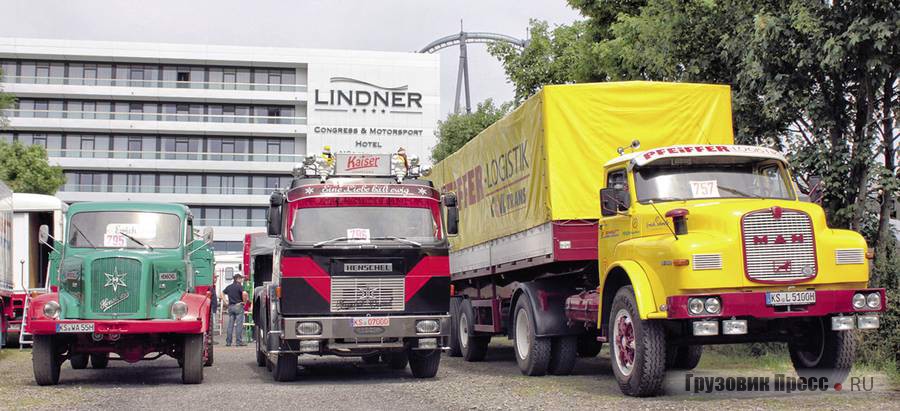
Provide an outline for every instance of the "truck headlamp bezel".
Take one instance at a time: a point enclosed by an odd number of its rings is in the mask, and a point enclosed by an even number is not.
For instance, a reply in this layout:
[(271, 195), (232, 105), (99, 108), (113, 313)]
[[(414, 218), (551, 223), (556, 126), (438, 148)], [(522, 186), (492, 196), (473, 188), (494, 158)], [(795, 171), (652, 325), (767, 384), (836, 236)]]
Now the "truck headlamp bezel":
[(861, 293), (855, 293), (852, 298), (852, 305), (854, 309), (859, 310), (866, 308), (867, 300), (866, 296)]
[(698, 298), (690, 298), (688, 301), (688, 311), (693, 315), (700, 315), (704, 313), (705, 307), (702, 299)]
[(869, 294), (866, 298), (866, 306), (871, 309), (881, 309), (881, 298), (880, 293), (876, 292)]
[(183, 301), (177, 301), (172, 304), (170, 309), (171, 315), (173, 319), (177, 320), (181, 320), (187, 315), (188, 311), (188, 305)]
[(48, 318), (54, 319), (58, 319), (60, 314), (61, 308), (58, 302), (51, 300), (44, 304), (42, 311), (44, 316)]

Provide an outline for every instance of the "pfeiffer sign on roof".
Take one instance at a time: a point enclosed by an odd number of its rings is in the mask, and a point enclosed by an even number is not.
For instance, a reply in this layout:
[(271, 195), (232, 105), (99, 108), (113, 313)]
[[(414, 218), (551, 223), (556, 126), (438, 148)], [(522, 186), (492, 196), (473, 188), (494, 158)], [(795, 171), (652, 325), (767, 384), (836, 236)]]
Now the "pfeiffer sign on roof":
[(761, 158), (770, 158), (786, 162), (784, 156), (779, 152), (768, 148), (755, 146), (733, 145), (683, 145), (679, 146), (665, 147), (658, 149), (650, 150), (636, 154), (632, 161), (634, 165), (642, 166), (660, 159), (678, 157), (726, 156), (739, 156)]

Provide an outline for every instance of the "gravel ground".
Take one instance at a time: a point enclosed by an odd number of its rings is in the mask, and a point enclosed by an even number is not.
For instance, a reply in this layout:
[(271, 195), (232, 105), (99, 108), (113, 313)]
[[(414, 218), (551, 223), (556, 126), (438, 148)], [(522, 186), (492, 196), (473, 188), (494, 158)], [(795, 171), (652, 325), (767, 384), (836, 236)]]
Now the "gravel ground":
[[(610, 370), (608, 357), (603, 356), (580, 361), (571, 377), (524, 377), (518, 371), (511, 346), (498, 338), (492, 345), (486, 363), (467, 363), (458, 358), (444, 357), (437, 377), (429, 380), (415, 380), (408, 371), (394, 371), (378, 365), (364, 365), (360, 360), (331, 357), (301, 357), (298, 380), (292, 383), (275, 383), (267, 371), (255, 365), (253, 347), (216, 347), (216, 364), (206, 369), (203, 385), (187, 386), (180, 384), (180, 371), (175, 360), (168, 357), (136, 364), (113, 361), (107, 370), (72, 370), (68, 363), (63, 365), (60, 386), (39, 388), (33, 381), (30, 352), (7, 349), (0, 353), (0, 408), (69, 409), (196, 409), (200, 407), (215, 409), (344, 409), (361, 410), (566, 409), (814, 409), (900, 409), (900, 390), (881, 375), (876, 380), (876, 391), (867, 393), (785, 394), (683, 394), (684, 374), (669, 377), (668, 396), (646, 399), (632, 399), (621, 395)], [(701, 363), (696, 375), (755, 375), (746, 369), (726, 370), (706, 370)]]

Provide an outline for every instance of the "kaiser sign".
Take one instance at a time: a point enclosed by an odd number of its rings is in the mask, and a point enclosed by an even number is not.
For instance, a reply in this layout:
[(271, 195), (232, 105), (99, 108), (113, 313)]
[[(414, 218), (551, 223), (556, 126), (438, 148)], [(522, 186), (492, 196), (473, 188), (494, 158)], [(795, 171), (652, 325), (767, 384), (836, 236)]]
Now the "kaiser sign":
[(370, 155), (366, 154), (336, 154), (335, 158), (337, 175), (379, 175), (383, 176), (390, 175), (390, 166), (391, 154)]

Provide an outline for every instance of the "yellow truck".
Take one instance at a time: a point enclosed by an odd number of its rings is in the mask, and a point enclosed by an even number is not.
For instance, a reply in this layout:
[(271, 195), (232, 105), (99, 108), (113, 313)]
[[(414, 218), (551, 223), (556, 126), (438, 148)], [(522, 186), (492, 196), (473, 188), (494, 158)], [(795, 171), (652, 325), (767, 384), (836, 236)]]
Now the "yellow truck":
[(884, 306), (884, 290), (867, 288), (869, 251), (861, 234), (828, 227), (821, 207), (801, 200), (783, 155), (769, 148), (734, 145), (729, 87), (720, 85), (627, 82), (548, 86), (433, 168), (432, 179), (443, 192), (455, 193), (459, 208), (459, 235), (451, 240), (451, 354), (473, 361), (483, 360), (492, 335), (511, 337), (518, 365), (525, 375), (570, 374), (577, 357), (595, 356), (608, 341), (613, 372), (623, 393), (636, 397), (661, 394), (666, 370), (695, 368), (705, 345), (766, 341), (787, 343), (793, 365), (800, 376), (818, 378), (823, 387), (844, 381), (854, 360), (853, 330), (877, 329)]

